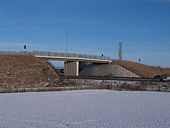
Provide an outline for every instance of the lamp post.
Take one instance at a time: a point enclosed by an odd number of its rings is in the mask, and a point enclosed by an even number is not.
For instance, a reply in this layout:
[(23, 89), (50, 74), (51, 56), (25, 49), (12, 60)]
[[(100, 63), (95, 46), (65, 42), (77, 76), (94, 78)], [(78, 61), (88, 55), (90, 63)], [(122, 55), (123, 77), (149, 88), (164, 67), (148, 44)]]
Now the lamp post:
[(65, 58), (65, 78), (67, 81), (67, 58), (68, 44), (68, 39), (69, 33), (66, 33), (65, 35), (65, 39), (66, 43), (65, 50), (66, 57)]

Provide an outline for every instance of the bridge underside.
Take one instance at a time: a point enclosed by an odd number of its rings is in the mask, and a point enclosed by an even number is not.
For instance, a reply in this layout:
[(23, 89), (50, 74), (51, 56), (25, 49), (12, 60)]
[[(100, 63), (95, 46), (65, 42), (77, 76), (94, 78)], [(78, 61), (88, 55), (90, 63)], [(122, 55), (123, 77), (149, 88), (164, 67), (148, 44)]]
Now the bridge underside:
[(65, 61), (64, 66), (64, 75), (69, 76), (79, 76), (81, 70), (85, 68), (87, 65), (91, 64), (93, 63), (88, 62), (84, 62), (80, 61), (82, 62), (76, 61)]

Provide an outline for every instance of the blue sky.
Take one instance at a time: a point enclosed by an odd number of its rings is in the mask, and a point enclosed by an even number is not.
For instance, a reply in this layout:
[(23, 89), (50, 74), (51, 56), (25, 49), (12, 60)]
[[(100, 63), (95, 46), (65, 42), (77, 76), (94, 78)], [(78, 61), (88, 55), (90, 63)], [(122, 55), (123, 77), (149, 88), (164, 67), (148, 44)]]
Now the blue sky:
[(0, 51), (9, 51), (7, 50), (19, 51), (23, 50), (23, 46), (26, 42), (28, 50), (39, 50), (65, 52), (65, 34), (69, 32), (68, 41), (68, 51), (71, 52), (92, 54), (99, 55), (103, 54), (116, 59), (118, 58), (118, 42), (123, 41), (123, 59), (137, 62), (140, 57), (143, 64), (156, 65), (166, 67), (170, 67), (170, 0), (0, 0)]

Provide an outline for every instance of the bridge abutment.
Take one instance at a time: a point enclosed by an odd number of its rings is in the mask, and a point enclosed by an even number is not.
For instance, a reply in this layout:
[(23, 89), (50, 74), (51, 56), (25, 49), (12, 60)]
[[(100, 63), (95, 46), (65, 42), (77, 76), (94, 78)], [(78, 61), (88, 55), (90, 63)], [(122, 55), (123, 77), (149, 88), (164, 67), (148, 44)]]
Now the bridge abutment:
[(64, 75), (67, 76), (79, 76), (79, 61), (68, 61), (64, 63)]

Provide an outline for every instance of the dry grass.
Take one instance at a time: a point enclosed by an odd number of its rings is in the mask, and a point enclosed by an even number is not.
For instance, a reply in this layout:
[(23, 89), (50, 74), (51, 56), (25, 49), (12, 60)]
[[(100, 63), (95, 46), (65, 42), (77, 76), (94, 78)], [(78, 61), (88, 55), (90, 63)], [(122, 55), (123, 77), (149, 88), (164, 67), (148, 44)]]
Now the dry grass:
[(52, 86), (57, 85), (59, 79), (55, 72), (43, 61), (30, 55), (12, 55), (0, 54), (0, 88), (22, 88), (44, 87), (54, 85)]
[(125, 61), (113, 60), (113, 63), (116, 63), (129, 70), (132, 72), (133, 72), (138, 75), (142, 77), (148, 78), (152, 78), (156, 75), (160, 74), (161, 75), (170, 75), (170, 68), (163, 68), (159, 67), (151, 66), (146, 65), (137, 63), (135, 62)]

